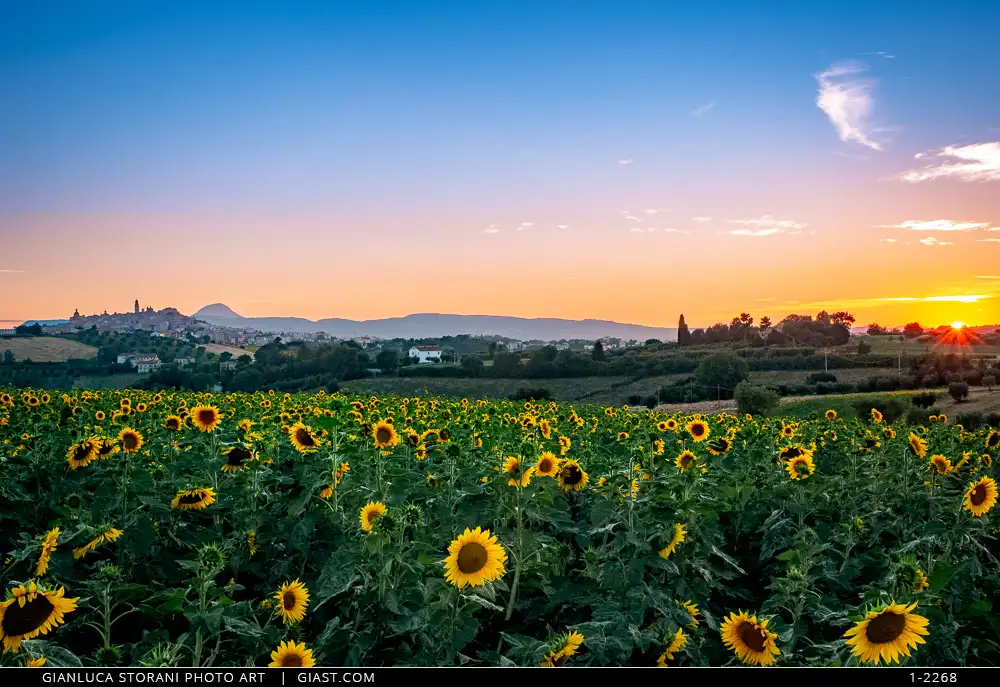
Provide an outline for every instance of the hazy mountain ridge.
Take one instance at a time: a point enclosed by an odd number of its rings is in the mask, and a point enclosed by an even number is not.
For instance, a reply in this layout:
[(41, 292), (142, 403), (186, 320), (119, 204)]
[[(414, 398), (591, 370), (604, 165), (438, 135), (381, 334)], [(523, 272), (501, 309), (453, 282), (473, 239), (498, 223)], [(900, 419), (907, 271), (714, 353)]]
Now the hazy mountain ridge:
[(677, 328), (663, 328), (590, 319), (581, 321), (555, 318), (524, 318), (488, 315), (459, 315), (428, 313), (413, 314), (401, 317), (361, 321), (338, 318), (328, 318), (315, 321), (297, 317), (242, 317), (223, 304), (211, 304), (193, 314), (194, 318), (216, 325), (237, 328), (250, 328), (264, 331), (323, 332), (338, 338), (369, 336), (386, 339), (395, 338), (428, 338), (466, 334), (496, 335), (519, 340), (546, 340), (579, 339), (593, 340), (604, 337), (641, 340), (653, 338), (673, 342), (677, 337)]

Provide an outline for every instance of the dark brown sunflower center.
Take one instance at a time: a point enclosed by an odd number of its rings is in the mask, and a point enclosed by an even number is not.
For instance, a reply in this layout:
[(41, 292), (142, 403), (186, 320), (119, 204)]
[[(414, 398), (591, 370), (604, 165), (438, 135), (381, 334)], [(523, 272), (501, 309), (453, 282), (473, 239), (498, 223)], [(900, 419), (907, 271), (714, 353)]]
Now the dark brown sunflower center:
[(440, 440), (444, 441), (448, 441), (450, 435), (449, 434), (446, 430), (442, 430), (439, 434), (439, 436)]
[(740, 640), (754, 652), (762, 652), (766, 645), (767, 638), (762, 629), (751, 623), (745, 622), (740, 627), (739, 632)]
[(106, 441), (102, 443), (102, 444), (99, 450), (100, 455), (106, 455), (110, 453), (114, 448), (114, 444), (110, 442)]
[(988, 447), (992, 448), (997, 446), (1000, 441), (1000, 434), (991, 434), (988, 439), (987, 443)]
[(543, 458), (539, 464), (539, 472), (547, 473), (551, 471), (553, 467), (551, 459), (547, 458)]
[(138, 445), (138, 438), (136, 434), (126, 433), (122, 439), (124, 447), (129, 450), (135, 449)]
[(892, 642), (898, 638), (902, 633), (905, 627), (906, 621), (905, 616), (891, 612), (884, 612), (870, 621), (866, 629), (866, 636), (869, 642), (875, 644), (883, 644)]
[(685, 469), (690, 466), (695, 457), (691, 454), (682, 454), (680, 459), (681, 467)]
[(241, 446), (236, 446), (227, 455), (227, 464), (237, 466), (241, 465), (252, 457), (252, 454), (249, 449)]
[(798, 457), (802, 454), (802, 450), (797, 447), (791, 447), (784, 449), (781, 453), (781, 457), (785, 459), (790, 459)]
[(391, 433), (389, 429), (384, 427), (380, 427), (375, 434), (376, 443), (384, 444), (388, 443), (391, 439)]
[(521, 466), (520, 461), (512, 461), (508, 469), (508, 473), (515, 477), (520, 475), (521, 471)]
[(291, 653), (282, 657), (281, 664), (282, 667), (302, 667), (302, 657), (296, 653)]
[(477, 542), (472, 542), (464, 545), (459, 553), (457, 562), (459, 570), (465, 574), (472, 574), (478, 572), (484, 568), (488, 559), (488, 555), (484, 546)]
[(872, 448), (878, 445), (879, 442), (874, 439), (870, 438), (865, 440), (864, 444), (866, 448)]
[(199, 492), (194, 492), (180, 496), (179, 503), (185, 505), (191, 505), (199, 503), (204, 499), (203, 495)]
[(14, 603), (7, 607), (0, 624), (0, 632), (9, 637), (13, 637), (28, 634), (36, 630), (47, 622), (55, 608), (45, 595), (38, 594), (34, 600), (28, 602), (22, 607), (18, 603)]
[(179, 419), (175, 418), (171, 418), (167, 420), (166, 425), (168, 429), (175, 430), (179, 428), (180, 424)]
[(691, 432), (693, 436), (700, 436), (704, 434), (705, 430), (704, 425), (696, 424), (691, 427)]
[(290, 591), (285, 591), (282, 596), (282, 605), (285, 610), (290, 611), (294, 610), (297, 605), (297, 598), (294, 592)]
[(303, 428), (299, 428), (295, 434), (296, 440), (302, 445), (306, 447), (310, 447), (315, 445), (315, 442), (309, 431)]
[(198, 416), (199, 421), (204, 425), (209, 425), (213, 424), (216, 420), (217, 416), (214, 410), (207, 409), (199, 411)]
[(583, 472), (577, 465), (567, 465), (562, 471), (561, 475), (563, 482), (567, 485), (575, 485), (581, 483), (583, 476)]
[(81, 443), (76, 446), (74, 450), (73, 457), (74, 461), (83, 461), (89, 456), (92, 450), (92, 446), (88, 443)]
[(978, 506), (985, 502), (987, 498), (987, 492), (986, 485), (982, 484), (977, 484), (970, 493), (969, 498), (973, 506)]
[(796, 472), (801, 475), (809, 474), (809, 467), (808, 463), (803, 458), (794, 462), (793, 467)]

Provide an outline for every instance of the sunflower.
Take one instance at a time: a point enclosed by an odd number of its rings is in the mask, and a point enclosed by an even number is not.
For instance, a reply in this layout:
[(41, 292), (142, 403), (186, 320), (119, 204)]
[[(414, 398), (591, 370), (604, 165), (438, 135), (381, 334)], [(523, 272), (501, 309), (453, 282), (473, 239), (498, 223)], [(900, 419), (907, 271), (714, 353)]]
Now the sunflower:
[(300, 422), (296, 422), (289, 430), (288, 434), (291, 442), (295, 449), (301, 453), (308, 453), (315, 452), (322, 443), (314, 435), (312, 429)]
[(272, 661), (267, 667), (311, 667), (315, 666), (315, 661), (313, 658), (311, 650), (306, 648), (305, 643), (295, 643), (291, 641), (282, 641), (275, 650), (270, 653)]
[(534, 471), (534, 466), (525, 468), (523, 457), (512, 456), (507, 458), (503, 467), (503, 473), (510, 475), (507, 486), (518, 487), (527, 487), (530, 483), (532, 475)]
[(538, 427), (541, 434), (546, 440), (551, 438), (552, 429), (550, 424), (547, 419), (543, 419), (538, 422)]
[(837, 413), (836, 411), (832, 409), (828, 409), (825, 413), (824, 415), (827, 420), (833, 420), (837, 418)]
[(97, 411), (95, 414), (95, 420), (99, 422), (105, 420), (106, 416), (106, 414), (102, 411)]
[(699, 624), (697, 617), (699, 610), (698, 606), (690, 600), (682, 602), (680, 601), (676, 601), (677, 604), (686, 610), (692, 621), (688, 624), (692, 627), (697, 627)]
[(79, 442), (70, 447), (66, 455), (67, 461), (71, 469), (75, 469), (85, 467), (95, 460), (98, 456), (98, 452), (99, 446), (96, 445), (94, 439), (90, 438)]
[(565, 460), (560, 465), (558, 471), (558, 484), (565, 492), (582, 490), (589, 481), (589, 476), (583, 469), (576, 460)]
[(675, 659), (675, 654), (682, 649), (686, 645), (688, 637), (681, 627), (676, 632), (671, 638), (666, 648), (657, 661), (657, 665), (661, 667), (667, 667), (667, 662)]
[(340, 484), (344, 476), (347, 472), (351, 470), (349, 462), (345, 461), (340, 463), (333, 475), (335, 479), (335, 484)]
[(224, 453), (227, 459), (220, 469), (225, 472), (235, 473), (248, 468), (248, 463), (256, 459), (254, 452), (247, 446), (237, 444), (227, 449)]
[(176, 415), (172, 415), (167, 417), (164, 423), (164, 427), (169, 430), (173, 431), (177, 431), (181, 429), (183, 425), (184, 421), (182, 418)]
[(542, 667), (558, 667), (564, 665), (569, 658), (576, 654), (579, 648), (583, 643), (584, 637), (581, 633), (575, 632), (571, 632), (557, 638), (554, 646), (545, 656), (541, 664)]
[(552, 477), (558, 474), (561, 461), (554, 453), (548, 452), (543, 452), (540, 456), (535, 466), (534, 475), (544, 477)]
[(190, 415), (191, 421), (195, 427), (201, 431), (206, 433), (214, 431), (221, 422), (222, 416), (217, 408), (213, 406), (196, 406), (190, 410)]
[(369, 503), (362, 507), (359, 517), (362, 529), (367, 532), (371, 532), (376, 519), (387, 511), (385, 504), (381, 502), (370, 501)]
[(925, 573), (921, 569), (916, 569), (914, 574), (916, 578), (913, 589), (913, 593), (919, 593), (927, 589), (929, 585), (928, 579)]
[(141, 434), (136, 430), (129, 428), (124, 428), (119, 434), (117, 438), (121, 443), (122, 450), (126, 453), (133, 453), (138, 451), (144, 444), (144, 440)]
[(788, 473), (790, 478), (794, 480), (804, 480), (811, 476), (815, 471), (815, 466), (810, 454), (806, 454), (791, 459), (787, 461), (785, 468)]
[(963, 508), (971, 513), (974, 517), (979, 517), (985, 514), (997, 503), (998, 497), (998, 488), (995, 480), (989, 477), (984, 477), (976, 482), (970, 484), (964, 497)]
[(277, 607), (285, 624), (300, 621), (304, 618), (309, 599), (308, 589), (297, 579), (291, 582), (285, 582), (273, 597), (277, 603)]
[(572, 442), (570, 438), (564, 435), (560, 435), (558, 440), (560, 447), (560, 455), (565, 455), (569, 450), (571, 448)]
[(213, 488), (201, 488), (197, 489), (183, 490), (178, 491), (171, 504), (171, 508), (181, 510), (203, 510), (216, 501), (216, 494)]
[(942, 455), (932, 455), (928, 465), (928, 469), (934, 469), (940, 475), (946, 475), (953, 471), (953, 467), (951, 461), (946, 457)]
[(666, 422), (666, 429), (670, 431), (676, 431), (679, 426), (677, 420), (673, 418), (669, 418)]
[(396, 446), (400, 441), (399, 436), (392, 424), (385, 421), (379, 421), (372, 429), (372, 436), (374, 443), (377, 448), (390, 448)]
[(775, 661), (775, 657), (781, 653), (774, 642), (778, 635), (767, 630), (768, 620), (758, 621), (757, 616), (748, 616), (746, 612), (742, 611), (738, 613), (731, 613), (722, 624), (721, 631), (722, 639), (727, 648), (735, 652), (739, 659), (744, 663), (765, 666), (772, 665)]
[(988, 449), (994, 448), (1000, 445), (1000, 433), (992, 429), (987, 437), (985, 444)]
[(100, 439), (100, 445), (98, 449), (98, 458), (104, 459), (116, 452), (119, 451), (119, 447), (111, 440), (106, 438)]
[(504, 564), (507, 559), (506, 553), (494, 534), (491, 538), (490, 531), (478, 527), (474, 530), (467, 529), (450, 543), (448, 550), (448, 557), (443, 561), (446, 581), (461, 589), (466, 586), (479, 586), (488, 581), (494, 581), (505, 574)]
[(872, 407), (871, 412), (871, 416), (874, 423), (877, 424), (881, 423), (883, 419), (883, 414), (878, 410)]
[(47, 659), (43, 656), (38, 658), (32, 659), (28, 659), (25, 664), (25, 667), (43, 667), (46, 663)]
[(920, 458), (924, 458), (926, 456), (928, 447), (927, 442), (915, 434), (911, 432), (908, 439), (909, 446), (915, 455)]
[(708, 424), (702, 420), (691, 420), (686, 426), (687, 431), (695, 442), (700, 442), (708, 438), (710, 431)]
[(440, 484), (438, 479), (434, 475), (429, 473), (426, 477), (426, 485), (430, 488), (437, 488)]
[(123, 533), (122, 531), (114, 528), (109, 528), (82, 547), (77, 548), (73, 550), (74, 559), (78, 560), (86, 556), (89, 552), (94, 550), (101, 544), (105, 542), (113, 542), (120, 538)]
[(696, 464), (696, 456), (691, 450), (685, 450), (676, 457), (674, 461), (675, 466), (682, 472), (686, 472), (688, 468)]
[(51, 555), (56, 549), (61, 532), (60, 528), (56, 527), (47, 532), (42, 541), (40, 556), (36, 566), (35, 575), (39, 577), (45, 574), (49, 564)]
[(732, 448), (732, 443), (730, 439), (721, 437), (707, 441), (706, 446), (707, 450), (712, 454), (717, 456), (726, 454)]
[(62, 586), (57, 590), (46, 589), (32, 581), (27, 584), (12, 588), (8, 593), (4, 601), (0, 602), (0, 638), (5, 653), (9, 651), (16, 653), (21, 642), (47, 633), (65, 622), (64, 614), (76, 610), (78, 598), (64, 598), (65, 590)]
[(901, 655), (910, 656), (910, 649), (926, 642), (920, 635), (928, 635), (927, 625), (929, 620), (912, 612), (917, 605), (915, 601), (907, 606), (893, 602), (870, 611), (843, 636), (851, 638), (845, 642), (850, 646), (853, 654), (863, 662), (877, 664), (881, 661), (887, 663), (898, 662)]
[(673, 527), (673, 531), (672, 536), (669, 542), (663, 549), (658, 552), (659, 556), (666, 560), (675, 552), (680, 543), (681, 543), (685, 540), (687, 532), (683, 524), (675, 524)]

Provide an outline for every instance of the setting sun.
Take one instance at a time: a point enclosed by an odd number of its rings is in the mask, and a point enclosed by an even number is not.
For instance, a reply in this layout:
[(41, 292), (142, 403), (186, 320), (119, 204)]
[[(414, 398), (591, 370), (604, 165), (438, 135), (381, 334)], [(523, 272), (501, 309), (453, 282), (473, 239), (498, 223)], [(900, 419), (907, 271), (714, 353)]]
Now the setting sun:
[(952, 322), (951, 325), (952, 329), (961, 329), (965, 327), (964, 323), (960, 321), (955, 321), (957, 322)]

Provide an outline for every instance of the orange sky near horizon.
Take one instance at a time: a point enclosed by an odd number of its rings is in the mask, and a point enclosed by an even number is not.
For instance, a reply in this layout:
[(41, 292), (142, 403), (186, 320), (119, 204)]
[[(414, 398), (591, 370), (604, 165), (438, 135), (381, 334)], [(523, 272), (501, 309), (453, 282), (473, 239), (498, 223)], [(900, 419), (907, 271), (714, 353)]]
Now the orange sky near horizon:
[[(892, 327), (914, 320), (931, 327), (959, 320), (975, 325), (1000, 323), (1000, 276), (992, 275), (992, 259), (970, 240), (931, 248), (897, 230), (898, 243), (886, 244), (877, 233), (862, 241), (842, 241), (842, 234), (826, 231), (760, 238), (719, 237), (712, 222), (687, 234), (621, 233), (577, 217), (572, 229), (547, 228), (542, 221), (524, 231), (493, 235), (467, 231), (465, 217), (434, 223), (395, 218), (355, 220), (306, 216), (144, 215), (27, 215), (0, 217), (0, 232), (7, 232), (2, 267), (17, 268), (0, 271), (0, 320), (62, 319), (78, 308), (82, 314), (130, 310), (134, 298), (157, 309), (171, 305), (188, 314), (210, 303), (223, 302), (244, 316), (340, 317), (359, 321), (427, 312), (609, 320), (674, 328), (681, 312), (691, 327), (707, 326), (745, 312), (778, 320), (790, 312), (814, 314), (820, 310), (849, 310), (860, 325), (875, 321)], [(434, 237), (423, 241), (399, 240), (401, 222), (413, 227), (412, 236)], [(945, 250), (951, 250), (948, 265), (941, 262)], [(58, 252), (37, 248), (59, 244)]]

